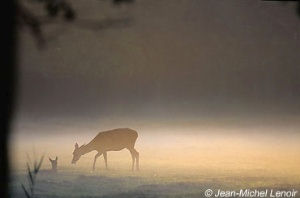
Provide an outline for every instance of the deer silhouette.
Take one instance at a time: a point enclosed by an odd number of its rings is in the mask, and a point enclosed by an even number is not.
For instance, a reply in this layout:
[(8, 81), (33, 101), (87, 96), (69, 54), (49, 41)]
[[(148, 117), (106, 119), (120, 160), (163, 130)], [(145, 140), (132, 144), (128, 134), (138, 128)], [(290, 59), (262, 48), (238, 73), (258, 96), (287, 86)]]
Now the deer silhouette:
[(58, 158), (56, 155), (56, 157), (53, 161), (49, 156), (49, 160), (51, 163), (52, 167), (51, 171), (56, 172), (57, 172), (57, 164)]
[(106, 170), (107, 168), (107, 151), (119, 151), (126, 148), (130, 151), (132, 159), (132, 172), (134, 169), (134, 165), (136, 161), (136, 170), (139, 170), (139, 153), (134, 147), (138, 136), (137, 132), (131, 129), (127, 128), (118, 128), (120, 129), (115, 129), (101, 132), (93, 139), (86, 145), (85, 144), (79, 147), (76, 142), (75, 147), (73, 154), (73, 158), (71, 163), (74, 164), (79, 160), (81, 156), (92, 151), (96, 150), (98, 153), (95, 155), (93, 165), (93, 170), (95, 170), (95, 166), (97, 158), (103, 154)]

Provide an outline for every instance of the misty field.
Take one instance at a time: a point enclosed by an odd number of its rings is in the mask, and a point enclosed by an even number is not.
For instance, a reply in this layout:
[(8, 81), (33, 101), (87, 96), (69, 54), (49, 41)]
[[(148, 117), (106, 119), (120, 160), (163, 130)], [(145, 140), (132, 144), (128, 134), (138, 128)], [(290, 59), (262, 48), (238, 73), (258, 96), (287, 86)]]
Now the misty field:
[[(204, 145), (197, 147), (193, 146), (189, 147), (175, 147), (174, 145), (169, 148), (162, 145), (154, 148), (147, 148), (139, 149), (141, 158), (141, 170), (133, 172), (130, 170), (131, 160), (129, 152), (125, 150), (108, 153), (108, 170), (105, 169), (102, 155), (97, 162), (96, 166), (96, 170), (92, 172), (92, 163), (95, 152), (82, 157), (76, 165), (71, 165), (71, 152), (65, 154), (59, 153), (58, 173), (48, 173), (51, 167), (47, 157), (44, 161), (40, 172), (37, 177), (36, 187), (35, 192), (37, 197), (156, 197), (204, 197), (204, 192), (207, 188), (215, 190), (220, 189), (228, 190), (251, 189), (265, 189), (300, 190), (299, 158), (299, 154), (294, 147), (290, 146), (290, 150), (281, 152), (273, 146), (268, 149), (260, 147), (258, 148), (252, 147), (251, 152), (245, 146), (233, 147), (221, 147)], [(12, 178), (11, 187), (13, 193), (13, 197), (25, 197), (20, 184), (28, 185), (24, 160), (23, 167), (15, 170)]]
[[(277, 176), (267, 176), (261, 171), (256, 171), (248, 174), (242, 173), (237, 173), (223, 171), (219, 172), (210, 172), (211, 170), (187, 170), (179, 172), (178, 170), (171, 170), (160, 173), (158, 169), (157, 172), (146, 170), (135, 173), (123, 170), (101, 170), (93, 173), (86, 171), (77, 171), (67, 170), (61, 170), (56, 173), (46, 173), (42, 171), (38, 176), (36, 188), (36, 196), (39, 197), (125, 197), (204, 197), (204, 191), (207, 189), (218, 189), (233, 190), (242, 188), (261, 189), (299, 189), (300, 185), (300, 179), (296, 177), (289, 177), (289, 178)], [(13, 192), (13, 197), (25, 197), (21, 187), (21, 182), (26, 183), (26, 177), (23, 172), (14, 175), (12, 184)]]
[[(99, 157), (96, 164), (96, 170), (92, 172), (93, 159), (97, 152), (93, 151), (82, 156), (76, 164), (71, 164), (75, 141), (80, 145), (90, 141), (96, 135), (93, 133), (73, 134), (69, 133), (35, 137), (27, 134), (26, 137), (20, 134), (13, 139), (14, 146), (11, 151), (12, 171), (11, 188), (13, 196), (17, 198), (25, 197), (21, 184), (28, 186), (28, 179), (26, 173), (26, 162), (31, 161), (45, 155), (44, 161), (37, 177), (35, 192), (36, 197), (110, 197), (114, 198), (129, 197), (153, 198), (158, 197), (204, 197), (205, 190), (210, 189), (216, 191), (217, 189), (228, 190), (251, 189), (300, 190), (300, 146), (298, 142), (299, 138), (298, 134), (290, 132), (286, 136), (274, 132), (266, 134), (255, 133), (256, 129), (252, 131), (242, 130), (246, 133), (237, 133), (233, 130), (222, 131), (222, 130), (204, 130), (211, 132), (202, 134), (193, 133), (182, 135), (173, 130), (173, 136), (168, 130), (164, 131), (166, 135), (162, 135), (154, 130), (150, 134), (145, 130), (140, 130), (139, 137), (136, 144), (136, 148), (140, 154), (140, 171), (131, 172), (131, 159), (130, 152), (126, 149), (119, 151), (108, 152), (108, 170), (105, 169), (103, 156)], [(47, 157), (54, 158), (58, 155), (58, 173), (48, 173), (52, 166)]]

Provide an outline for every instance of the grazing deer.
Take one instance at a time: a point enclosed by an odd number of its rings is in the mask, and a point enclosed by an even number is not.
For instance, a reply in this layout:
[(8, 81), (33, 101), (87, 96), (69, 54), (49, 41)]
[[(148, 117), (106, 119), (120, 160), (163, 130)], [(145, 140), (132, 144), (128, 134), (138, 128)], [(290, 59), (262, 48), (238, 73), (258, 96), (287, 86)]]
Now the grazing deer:
[(75, 147), (73, 154), (73, 158), (71, 163), (74, 164), (82, 157), (80, 156), (95, 150), (98, 152), (95, 156), (93, 164), (93, 170), (95, 170), (95, 165), (97, 158), (103, 154), (104, 159), (106, 168), (107, 170), (107, 151), (119, 151), (125, 148), (129, 150), (131, 154), (132, 158), (132, 172), (134, 169), (134, 164), (136, 161), (136, 170), (139, 170), (139, 153), (134, 147), (138, 136), (137, 132), (131, 129), (124, 128), (115, 129), (97, 133), (99, 134), (86, 145), (85, 144), (79, 147), (76, 142)]
[(55, 160), (52, 160), (49, 156), (49, 160), (51, 163), (52, 167), (51, 171), (56, 172), (57, 172), (57, 165), (58, 157), (56, 156)]

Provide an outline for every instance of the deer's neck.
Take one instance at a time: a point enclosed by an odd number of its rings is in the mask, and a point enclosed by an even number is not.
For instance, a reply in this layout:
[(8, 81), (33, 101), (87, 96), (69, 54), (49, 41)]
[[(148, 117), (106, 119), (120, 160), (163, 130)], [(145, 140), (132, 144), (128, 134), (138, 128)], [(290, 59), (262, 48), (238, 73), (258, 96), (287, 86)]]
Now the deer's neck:
[(95, 146), (94, 148), (93, 144), (89, 143), (89, 144), (82, 146), (81, 150), (81, 154), (83, 155), (92, 151), (95, 150)]

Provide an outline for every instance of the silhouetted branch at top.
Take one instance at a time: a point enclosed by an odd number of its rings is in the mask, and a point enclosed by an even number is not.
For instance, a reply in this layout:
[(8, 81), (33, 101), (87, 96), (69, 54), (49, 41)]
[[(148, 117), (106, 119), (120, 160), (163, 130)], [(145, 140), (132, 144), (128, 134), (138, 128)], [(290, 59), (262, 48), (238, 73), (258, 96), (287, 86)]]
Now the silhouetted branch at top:
[(44, 43), (44, 39), (42, 34), (41, 25), (41, 24), (37, 17), (31, 12), (23, 6), (22, 5), (18, 5), (17, 8), (17, 21), (18, 25), (24, 26), (22, 25), (28, 26), (34, 36), (37, 40), (39, 44), (43, 44)]
[[(76, 12), (73, 8), (71, 4), (66, 0), (30, 0), (30, 3), (35, 3), (40, 4), (45, 7), (44, 8), (45, 14), (52, 19), (59, 18), (57, 17), (61, 17), (64, 19), (69, 22), (74, 21), (76, 18)], [(45, 39), (43, 34), (42, 31), (42, 23), (41, 18), (35, 15), (32, 11), (27, 8), (21, 3), (19, 2), (17, 5), (17, 21), (19, 26), (27, 26), (31, 31), (33, 35), (36, 39), (39, 45), (40, 46), (41, 46), (45, 43)], [(123, 3), (132, 3), (135, 1), (133, 0), (112, 0), (112, 3), (117, 6), (118, 6)]]
[[(76, 12), (73, 8), (71, 3), (66, 0), (27, 0), (31, 3), (41, 4), (44, 8), (45, 14), (52, 19), (60, 17), (70, 22), (76, 20)], [(41, 25), (42, 27), (42, 22), (40, 17), (35, 16), (35, 14), (23, 5), (22, 5), (19, 0), (17, 8), (17, 20), (19, 25), (29, 27), (29, 28), (40, 46), (45, 43), (45, 39), (43, 35)], [(118, 6), (122, 4), (127, 4), (132, 3), (136, 0), (110, 0), (114, 5)], [(291, 1), (297, 1), (296, 10), (298, 17), (300, 17), (300, 1), (294, 0), (283, 0), (284, 4)], [(98, 0), (101, 1), (110, 1), (108, 0)], [(103, 23), (98, 26), (104, 26)]]

